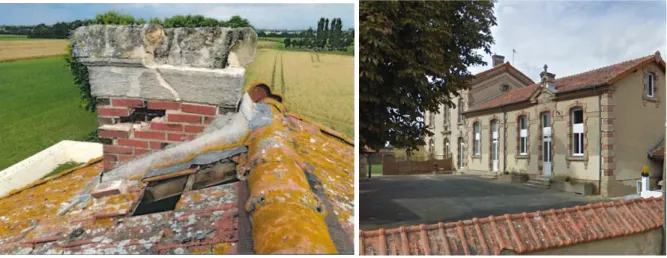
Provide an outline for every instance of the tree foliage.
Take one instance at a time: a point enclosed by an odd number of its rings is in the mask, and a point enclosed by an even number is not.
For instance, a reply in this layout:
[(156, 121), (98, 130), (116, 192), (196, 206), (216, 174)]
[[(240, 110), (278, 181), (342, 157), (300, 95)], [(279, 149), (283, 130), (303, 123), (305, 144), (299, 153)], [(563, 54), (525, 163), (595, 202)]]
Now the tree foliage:
[(426, 111), (438, 113), (439, 105), (455, 106), (451, 96), (458, 96), (458, 90), (467, 88), (467, 83), (472, 77), (467, 67), (485, 64), (477, 49), (490, 54), (490, 47), (494, 42), (490, 29), (497, 24), (493, 11), (494, 2), (482, 1), (460, 1), (374, 2), (362, 1), (360, 5), (360, 61), (359, 88), (360, 104), (360, 144), (375, 149), (380, 149), (388, 143), (397, 148), (404, 148), (410, 152), (425, 144), (424, 137), (434, 135), (424, 124), (424, 115)]

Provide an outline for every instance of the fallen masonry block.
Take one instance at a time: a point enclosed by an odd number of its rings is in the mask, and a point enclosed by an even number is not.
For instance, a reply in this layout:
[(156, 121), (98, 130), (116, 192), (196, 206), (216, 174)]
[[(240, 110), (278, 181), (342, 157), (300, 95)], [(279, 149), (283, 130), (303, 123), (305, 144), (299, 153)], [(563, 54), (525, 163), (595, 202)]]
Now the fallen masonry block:
[(109, 181), (98, 184), (93, 190), (91, 194), (92, 197), (97, 198), (119, 194), (127, 192), (126, 191), (124, 183), (123, 185), (123, 180), (115, 180), (113, 181)]

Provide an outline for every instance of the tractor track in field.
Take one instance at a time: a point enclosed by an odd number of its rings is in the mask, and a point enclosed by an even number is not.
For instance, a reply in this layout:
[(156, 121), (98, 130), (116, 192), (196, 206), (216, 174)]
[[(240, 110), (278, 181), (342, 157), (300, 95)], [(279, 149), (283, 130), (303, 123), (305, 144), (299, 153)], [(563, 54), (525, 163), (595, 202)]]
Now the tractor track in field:
[(284, 96), (286, 96), (286, 89), (284, 72), (283, 57), (283, 52), (281, 52), (280, 57), (280, 68), (281, 86), (281, 94)]
[(280, 51), (276, 53), (274, 60), (273, 68), (272, 73), (270, 85), (271, 86), (275, 85), (276, 68), (277, 64), (278, 57), (281, 53)]

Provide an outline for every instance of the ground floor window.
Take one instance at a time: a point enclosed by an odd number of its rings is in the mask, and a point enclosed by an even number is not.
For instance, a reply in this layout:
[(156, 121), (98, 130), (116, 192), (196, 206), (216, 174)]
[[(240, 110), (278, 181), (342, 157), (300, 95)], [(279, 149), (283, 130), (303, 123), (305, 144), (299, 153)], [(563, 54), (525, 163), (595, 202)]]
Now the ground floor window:
[(519, 141), (519, 151), (520, 155), (527, 155), (527, 147), (528, 129), (528, 125), (526, 116), (520, 116), (519, 119), (519, 132), (520, 136)]
[(583, 111), (580, 107), (572, 110), (571, 118), (572, 126), (572, 141), (573, 139), (572, 146), (572, 152), (573, 156), (584, 156), (584, 136), (583, 115)]
[(480, 147), (481, 143), (481, 139), (480, 124), (477, 122), (473, 124), (474, 130), (474, 145), (473, 147), (475, 156), (476, 155), (480, 155), (481, 153), (481, 149)]

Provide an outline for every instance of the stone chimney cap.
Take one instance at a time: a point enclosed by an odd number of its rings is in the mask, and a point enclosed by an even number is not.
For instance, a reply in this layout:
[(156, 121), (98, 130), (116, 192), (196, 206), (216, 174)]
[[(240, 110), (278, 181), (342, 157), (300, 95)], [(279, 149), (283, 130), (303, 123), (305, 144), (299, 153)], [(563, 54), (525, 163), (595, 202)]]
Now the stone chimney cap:
[(205, 27), (201, 28), (163, 28), (159, 25), (149, 24), (142, 25), (92, 25), (79, 27), (73, 32), (72, 41), (72, 48), (73, 56), (83, 63), (100, 66), (108, 63), (132, 66), (139, 64), (146, 66), (157, 65), (167, 65), (179, 67), (218, 69), (229, 67), (243, 67), (252, 62), (254, 58), (257, 41), (257, 35), (252, 28)]
[(125, 26), (113, 25), (95, 25), (79, 27), (72, 34), (72, 52), (77, 61), (87, 66), (91, 88), (91, 95), (98, 98), (121, 97), (209, 104), (224, 107), (236, 107), (241, 96), (240, 92), (243, 86), (245, 71), (244, 67), (254, 60), (258, 36), (252, 28), (229, 28), (217, 27), (195, 28), (164, 28), (158, 25), (146, 24)]

